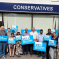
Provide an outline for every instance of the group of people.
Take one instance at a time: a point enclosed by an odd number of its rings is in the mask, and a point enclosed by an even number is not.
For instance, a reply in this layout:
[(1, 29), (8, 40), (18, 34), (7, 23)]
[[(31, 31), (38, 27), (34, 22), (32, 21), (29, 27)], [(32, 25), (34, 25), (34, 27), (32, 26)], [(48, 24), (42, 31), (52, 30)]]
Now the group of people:
[[(48, 33), (46, 35), (51, 35), (52, 36), (52, 40), (56, 40), (57, 41), (57, 44), (56, 47), (48, 46), (48, 41), (45, 41), (43, 39), (44, 38), (43, 30), (42, 29), (40, 30), (40, 34), (37, 33), (35, 30), (35, 28), (33, 26), (32, 31), (30, 33), (28, 33), (28, 29), (26, 28), (24, 33), (22, 33), (23, 36), (29, 36), (29, 35), (33, 35), (33, 39), (35, 42), (46, 42), (47, 43), (47, 47), (46, 47), (46, 54), (45, 54), (45, 52), (41, 52), (41, 51), (33, 51), (33, 44), (21, 45), (21, 40), (16, 42), (16, 44), (8, 44), (8, 42), (5, 42), (3, 41), (4, 42), (0, 41), (0, 58), (2, 58), (3, 55), (4, 58), (6, 58), (6, 55), (5, 55), (6, 53), (5, 52), (7, 50), (7, 52), (9, 52), (10, 53), (10, 57), (14, 57), (14, 54), (16, 54), (17, 57), (21, 57), (21, 54), (24, 56), (25, 56), (25, 51), (26, 51), (27, 58), (29, 56), (28, 53), (30, 51), (30, 56), (32, 56), (32, 54), (35, 54), (37, 56), (38, 55), (38, 57), (41, 57), (42, 56), (42, 59), (44, 59), (46, 55), (46, 59), (49, 59), (50, 58), (50, 59), (54, 59), (54, 54), (55, 54), (55, 59), (57, 59), (57, 51), (58, 51), (58, 37), (57, 37), (55, 32), (53, 34), (51, 33), (51, 29), (48, 29)], [(8, 36), (8, 38), (13, 39), (15, 38), (15, 36), (20, 36), (21, 35), (20, 32), (17, 32), (17, 33), (12, 33), (10, 32), (10, 28), (8, 28), (8, 32), (6, 33), (6, 31), (4, 31), (4, 26), (1, 26), (1, 29), (0, 29), (0, 36)], [(14, 35), (16, 35), (14, 36)], [(49, 53), (50, 52), (50, 53)], [(42, 53), (42, 54), (41, 54)]]

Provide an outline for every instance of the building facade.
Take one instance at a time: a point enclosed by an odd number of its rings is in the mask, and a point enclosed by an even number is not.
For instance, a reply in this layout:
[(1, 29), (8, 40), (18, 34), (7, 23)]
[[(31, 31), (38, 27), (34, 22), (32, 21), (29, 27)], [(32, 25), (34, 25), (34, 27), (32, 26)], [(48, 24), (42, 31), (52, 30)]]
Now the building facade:
[(43, 29), (44, 30), (43, 33), (46, 34), (48, 29), (51, 28), (52, 30), (57, 29), (59, 29), (58, 25), (59, 25), (58, 21), (59, 23), (59, 7), (58, 9), (59, 5), (59, 0), (0, 0), (0, 26), (3, 25), (4, 25), (6, 29), (9, 28), (11, 28), (12, 25), (16, 25), (19, 26), (18, 32), (19, 31), (21, 31), (21, 29), (26, 29), (24, 28), (32, 29), (30, 28), (35, 27), (37, 29)]

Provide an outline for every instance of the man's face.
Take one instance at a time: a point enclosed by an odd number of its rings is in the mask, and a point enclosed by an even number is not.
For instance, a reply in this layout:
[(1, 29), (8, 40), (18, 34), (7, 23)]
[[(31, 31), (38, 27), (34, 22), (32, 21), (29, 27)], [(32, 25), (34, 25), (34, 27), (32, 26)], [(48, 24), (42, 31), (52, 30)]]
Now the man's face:
[(2, 32), (4, 29), (4, 27), (1, 27)]
[(15, 36), (13, 35), (12, 33), (11, 37)]
[(32, 28), (33, 33), (35, 30), (35, 28)]
[(40, 34), (44, 33), (42, 32), (44, 31), (40, 31)]
[(48, 33), (51, 33), (51, 30), (48, 30)]
[(25, 29), (26, 34), (28, 31), (28, 29)]
[(8, 29), (8, 32), (10, 32), (10, 29)]

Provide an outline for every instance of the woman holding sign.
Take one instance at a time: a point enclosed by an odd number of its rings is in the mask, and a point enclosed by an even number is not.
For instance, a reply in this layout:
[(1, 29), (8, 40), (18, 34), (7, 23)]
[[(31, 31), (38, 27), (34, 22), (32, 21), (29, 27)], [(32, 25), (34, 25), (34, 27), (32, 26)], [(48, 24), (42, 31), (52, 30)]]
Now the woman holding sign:
[(9, 47), (10, 57), (14, 57), (15, 47), (15, 42), (13, 45), (13, 40), (15, 39), (14, 34), (15, 33), (11, 33), (11, 38), (10, 36), (9, 40), (8, 44), (9, 42)]
[[(55, 58), (56, 59), (57, 59), (58, 54), (57, 56), (58, 47), (58, 37), (57, 37), (55, 32), (54, 31), (52, 40), (56, 41), (55, 40), (57, 41), (57, 42), (56, 46), (51, 46), (50, 49), (50, 56), (51, 58), (49, 59), (54, 59), (54, 56)], [(55, 56), (54, 55), (55, 53)]]
[(16, 40), (17, 38), (18, 40), (16, 42), (16, 55), (17, 57), (21, 57), (20, 54), (22, 54), (22, 47), (20, 39), (21, 39), (20, 36), (20, 32), (17, 32)]

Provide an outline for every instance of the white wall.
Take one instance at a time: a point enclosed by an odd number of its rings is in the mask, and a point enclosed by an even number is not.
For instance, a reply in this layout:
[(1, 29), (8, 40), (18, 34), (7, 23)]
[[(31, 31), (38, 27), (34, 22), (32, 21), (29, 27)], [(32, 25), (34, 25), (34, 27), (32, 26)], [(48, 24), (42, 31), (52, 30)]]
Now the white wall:
[[(31, 29), (31, 15), (29, 14), (9, 14), (5, 13), (4, 16), (4, 25), (6, 30), (8, 28), (6, 27), (11, 28), (12, 24), (13, 25), (19, 26), (18, 31), (22, 32), (21, 31), (21, 29), (25, 29), (26, 28)], [(8, 26), (7, 27), (7, 25), (8, 25)]]
[(33, 21), (33, 27), (35, 27), (37, 29), (43, 29), (43, 33), (46, 34), (48, 29), (50, 28), (50, 29), (54, 30), (55, 24), (56, 21), (56, 29), (58, 29), (58, 17), (55, 17), (54, 19), (54, 23), (53, 20), (53, 16), (51, 15), (35, 15), (34, 13), (33, 18), (34, 16)]
[(18, 3), (29, 3), (40, 4), (54, 4), (59, 5), (59, 2), (56, 0), (58, 2), (52, 2), (52, 0), (0, 0), (0, 2), (7, 2)]

